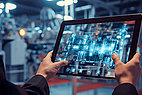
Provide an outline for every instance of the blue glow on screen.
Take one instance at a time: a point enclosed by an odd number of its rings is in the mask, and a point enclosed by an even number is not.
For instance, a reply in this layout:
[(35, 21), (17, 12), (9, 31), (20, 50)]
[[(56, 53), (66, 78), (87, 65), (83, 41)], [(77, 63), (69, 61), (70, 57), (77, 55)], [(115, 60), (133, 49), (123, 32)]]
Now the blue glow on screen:
[(115, 66), (111, 58), (112, 53), (114, 53), (118, 54), (122, 62), (126, 63), (128, 60), (128, 56), (125, 54), (129, 54), (129, 52), (133, 35), (134, 29), (134, 25), (136, 24), (128, 24), (124, 21), (120, 21), (122, 22), (118, 22), (98, 23), (86, 24), (70, 25), (66, 25), (64, 31), (73, 31), (69, 33), (64, 33), (63, 31), (63, 35), (62, 38), (64, 42), (61, 45), (60, 43), (59, 49), (57, 53), (56, 61), (60, 61), (61, 59), (67, 60), (69, 63), (69, 65), (65, 67), (61, 68), (60, 73), (71, 74), (78, 74), (92, 76), (112, 77), (116, 76), (114, 72)]

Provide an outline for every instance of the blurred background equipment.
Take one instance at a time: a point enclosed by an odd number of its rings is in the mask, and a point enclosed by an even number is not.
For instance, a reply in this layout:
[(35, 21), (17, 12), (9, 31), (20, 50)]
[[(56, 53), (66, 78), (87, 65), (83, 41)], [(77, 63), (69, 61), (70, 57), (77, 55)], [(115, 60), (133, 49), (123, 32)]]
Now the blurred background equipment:
[[(6, 71), (7, 79), (13, 83), (21, 85), (27, 81), (31, 77), (35, 74), (41, 61), (46, 55), (49, 51), (53, 50), (54, 46), (60, 27), (61, 22), (64, 20), (82, 19), (86, 18), (90, 18), (114, 15), (120, 15), (136, 13), (142, 13), (142, 0), (0, 0), (0, 55), (4, 60)], [(84, 95), (88, 94), (101, 95), (110, 95), (114, 88), (112, 88), (116, 85), (116, 81), (112, 80), (100, 79), (91, 78), (77, 77), (63, 76), (57, 77), (53, 79), (49, 82), (51, 90), (51, 94), (57, 94), (58, 91), (58, 95), (74, 95), (79, 94)], [(140, 37), (138, 47), (140, 51), (139, 51), (142, 55), (142, 38), (140, 34)], [(141, 77), (138, 86), (141, 95), (142, 93), (142, 76)], [(71, 33), (74, 31), (66, 31), (66, 33)], [(65, 91), (60, 91), (67, 88), (69, 89)], [(74, 28), (70, 29), (73, 30)]]

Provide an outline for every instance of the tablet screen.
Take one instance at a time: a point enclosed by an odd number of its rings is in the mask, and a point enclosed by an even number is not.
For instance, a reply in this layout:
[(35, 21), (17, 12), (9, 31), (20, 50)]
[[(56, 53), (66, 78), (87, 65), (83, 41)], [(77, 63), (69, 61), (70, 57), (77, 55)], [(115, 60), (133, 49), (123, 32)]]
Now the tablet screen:
[(112, 59), (111, 58), (112, 53), (117, 53), (120, 58), (121, 61), (125, 63), (128, 61), (129, 54), (133, 35), (135, 24), (135, 20), (131, 20), (133, 21), (124, 21), (97, 23), (83, 24), (69, 25), (65, 25), (62, 37), (60, 43), (57, 53), (55, 61), (58, 61), (65, 60), (69, 62), (69, 65), (60, 69), (59, 73), (69, 74), (78, 75), (92, 76), (111, 77), (115, 77), (115, 65)]

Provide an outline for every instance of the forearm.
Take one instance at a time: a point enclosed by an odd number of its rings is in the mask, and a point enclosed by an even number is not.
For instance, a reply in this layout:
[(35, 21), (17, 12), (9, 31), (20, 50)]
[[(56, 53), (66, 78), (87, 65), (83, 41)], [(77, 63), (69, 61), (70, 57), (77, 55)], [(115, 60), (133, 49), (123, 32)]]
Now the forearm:
[(39, 75), (35, 75), (37, 76), (32, 77), (23, 87), (27, 93), (29, 95), (49, 95), (50, 94), (48, 85), (46, 80), (43, 76)]
[(133, 85), (129, 83), (123, 83), (125, 84), (121, 84), (117, 86), (114, 90), (112, 95), (138, 95), (138, 93), (134, 85)]

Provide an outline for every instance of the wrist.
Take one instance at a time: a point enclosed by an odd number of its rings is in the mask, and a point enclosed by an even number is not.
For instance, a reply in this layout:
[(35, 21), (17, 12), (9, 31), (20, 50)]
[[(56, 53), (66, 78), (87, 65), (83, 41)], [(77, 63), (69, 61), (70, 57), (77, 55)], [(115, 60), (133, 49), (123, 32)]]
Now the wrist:
[(124, 80), (120, 80), (119, 83), (120, 84), (128, 83), (134, 85), (136, 88), (136, 83), (135, 83), (132, 81), (128, 79), (122, 79)]
[(47, 76), (48, 75), (44, 74), (37, 72), (36, 75), (40, 75), (44, 77), (45, 78), (47, 78)]

